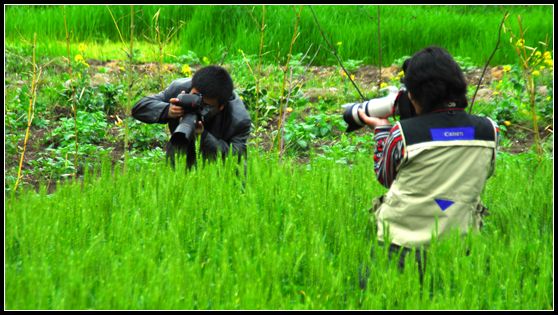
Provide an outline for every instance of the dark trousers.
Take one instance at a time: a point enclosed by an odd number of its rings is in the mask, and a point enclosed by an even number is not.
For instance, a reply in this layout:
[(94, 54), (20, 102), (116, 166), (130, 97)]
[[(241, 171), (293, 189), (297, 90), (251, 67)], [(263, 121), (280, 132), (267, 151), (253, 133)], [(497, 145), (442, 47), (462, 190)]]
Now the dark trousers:
[(183, 143), (172, 143), (169, 141), (166, 147), (166, 152), (167, 162), (171, 165), (174, 170), (175, 166), (176, 155), (186, 155), (186, 165), (187, 169), (189, 169), (196, 164), (196, 157), (195, 142), (193, 141), (190, 142), (186, 141)]
[[(398, 267), (400, 271), (403, 271), (405, 264), (405, 259), (412, 254), (413, 250), (408, 248), (399, 246), (394, 244), (389, 244), (389, 249), (388, 256), (391, 262), (392, 259), (398, 259)], [(427, 253), (426, 249), (423, 248), (415, 250), (415, 260), (417, 264), (419, 275), (420, 283), (423, 283), (424, 274), (426, 266)]]
[[(388, 252), (388, 258), (391, 262), (393, 259), (397, 259), (397, 263), (399, 271), (403, 272), (405, 265), (405, 261), (408, 257), (412, 257), (412, 255), (413, 249), (408, 248), (399, 246), (394, 244), (390, 244)], [(419, 275), (419, 280), (422, 288), (426, 266), (427, 252), (425, 248), (415, 249), (414, 259), (417, 264)], [(359, 284), (361, 289), (365, 289), (368, 280), (369, 274), (369, 269), (367, 266), (365, 269), (365, 274), (362, 274), (362, 268), (359, 272)], [(371, 256), (373, 260), (375, 256), (374, 248), (371, 248)], [(382, 243), (378, 243), (380, 247), (386, 246)]]

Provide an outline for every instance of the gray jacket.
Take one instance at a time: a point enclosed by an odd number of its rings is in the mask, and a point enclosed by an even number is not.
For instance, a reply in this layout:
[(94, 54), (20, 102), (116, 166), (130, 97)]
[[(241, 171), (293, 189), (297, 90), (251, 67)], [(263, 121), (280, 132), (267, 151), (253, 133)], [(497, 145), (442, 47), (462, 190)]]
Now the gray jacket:
[[(204, 126), (204, 131), (201, 136), (201, 144), (200, 148), (204, 157), (209, 157), (214, 158), (218, 152), (222, 152), (223, 156), (227, 155), (230, 147), (232, 146), (233, 152), (239, 155), (246, 153), (246, 145), (251, 129), (251, 120), (244, 104), (234, 91), (233, 95), (229, 101), (228, 105), (209, 122)], [(179, 119), (168, 118), (169, 100), (175, 97), (182, 91), (188, 93), (192, 90), (191, 78), (183, 78), (173, 81), (167, 89), (155, 95), (145, 97), (138, 101), (132, 109), (132, 116), (138, 120), (147, 123), (167, 123), (171, 134), (173, 133), (179, 123)], [(167, 142), (167, 155), (172, 149)], [(191, 151), (196, 146), (192, 142)]]

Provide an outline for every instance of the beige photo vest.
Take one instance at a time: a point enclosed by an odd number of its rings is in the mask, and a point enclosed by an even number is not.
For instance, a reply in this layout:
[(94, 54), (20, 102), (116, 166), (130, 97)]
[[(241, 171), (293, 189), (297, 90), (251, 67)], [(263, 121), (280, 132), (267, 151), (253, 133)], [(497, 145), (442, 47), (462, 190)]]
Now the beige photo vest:
[(382, 203), (375, 211), (375, 215), (378, 232), (378, 241), (387, 242), (410, 248), (429, 244), (432, 238), (441, 238), (449, 234), (454, 229), (458, 229), (460, 234), (464, 234), (471, 230), (478, 230), (481, 223), (479, 208), (481, 204), (480, 196), (487, 180), (494, 170), (494, 159), (496, 152), (496, 141), (470, 139), (449, 141), (430, 141), (406, 146), (405, 132), (400, 124), (403, 137), (405, 154), (398, 170), (397, 175)]

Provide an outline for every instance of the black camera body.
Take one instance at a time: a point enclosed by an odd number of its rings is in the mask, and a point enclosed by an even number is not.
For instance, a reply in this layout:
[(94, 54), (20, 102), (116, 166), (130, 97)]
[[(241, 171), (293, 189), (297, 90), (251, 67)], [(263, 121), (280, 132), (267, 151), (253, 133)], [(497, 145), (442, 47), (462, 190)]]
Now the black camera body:
[(176, 98), (180, 101), (174, 105), (179, 106), (184, 109), (184, 110), (186, 114), (191, 113), (201, 114), (201, 111), (203, 107), (202, 96), (201, 94), (190, 94), (180, 93)]
[(204, 103), (201, 94), (193, 93), (195, 94), (189, 94), (181, 93), (176, 98), (180, 101), (174, 105), (184, 108), (184, 115), (172, 135), (170, 141), (174, 144), (181, 144), (189, 142), (194, 138), (195, 129), (197, 121), (204, 121), (212, 111), (211, 106)]

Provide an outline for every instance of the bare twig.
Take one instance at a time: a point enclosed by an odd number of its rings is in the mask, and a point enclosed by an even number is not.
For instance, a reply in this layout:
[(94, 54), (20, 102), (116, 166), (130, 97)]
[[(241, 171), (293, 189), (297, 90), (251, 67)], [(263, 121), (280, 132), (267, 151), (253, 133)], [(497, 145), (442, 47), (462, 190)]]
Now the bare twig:
[(153, 18), (155, 25), (156, 38), (159, 50), (159, 61), (157, 65), (158, 74), (159, 80), (159, 86), (161, 90), (164, 88), (163, 76), (162, 72), (163, 56), (163, 44), (161, 40), (160, 27), (159, 23), (160, 9), (154, 14)]
[[(290, 70), (289, 81), (289, 90), (287, 96), (285, 106), (285, 110), (288, 106), (288, 105), (290, 98), (291, 93), (293, 88), (292, 79), (293, 70), (291, 66)], [(281, 132), (280, 143), (279, 154), (280, 160), (282, 157), (285, 149), (284, 144), (284, 128), (282, 128), (278, 131)], [(286, 118), (286, 111), (287, 113), (286, 109), (282, 114), (281, 118), (281, 125), (283, 125)]]
[[(310, 61), (304, 66), (304, 71), (303, 69), (302, 73), (307, 73), (309, 68), (311, 65), (315, 57), (316, 57), (320, 47), (319, 46), (316, 52)], [(302, 61), (307, 57), (312, 47), (312, 43), (309, 48), (300, 60), (299, 65), (300, 66), (302, 65)], [(293, 86), (295, 86), (302, 83), (303, 81), (303, 79), (301, 78), (296, 80), (295, 79)]]
[(279, 150), (279, 154), (281, 154), (282, 133), (281, 129), (283, 128), (283, 122), (281, 119), (283, 112), (283, 106), (284, 108), (283, 102), (287, 102), (284, 96), (285, 87), (287, 79), (287, 74), (289, 70), (290, 66), (290, 60), (292, 56), (292, 49), (296, 40), (300, 34), (298, 31), (298, 24), (300, 20), (300, 15), (303, 7), (301, 6), (298, 12), (296, 12), (296, 16), (294, 30), (290, 45), (289, 50), (283, 72), (284, 72), (283, 82), (281, 92), (281, 103), (279, 108), (278, 131), (277, 135), (279, 138), (278, 144)]
[[(78, 160), (79, 144), (78, 131), (77, 110), (77, 106), (75, 98), (75, 88), (70, 85), (71, 91), (71, 98), (72, 102), (71, 104), (73, 115), (74, 120), (75, 146), (74, 161), (75, 173), (75, 177), (77, 180), (78, 170)], [(65, 6), (63, 6), (64, 14), (64, 23), (66, 35), (67, 56), (68, 68), (68, 72), (70, 81), (71, 83), (73, 79), (72, 74), (71, 58), (70, 43), (70, 38), (67, 24)]]
[[(158, 54), (159, 60), (157, 64), (158, 77), (160, 89), (164, 89), (163, 65), (165, 53), (165, 48), (169, 43), (172, 38), (177, 34), (178, 30), (184, 26), (184, 21), (179, 21), (178, 27), (170, 27), (166, 35), (162, 32), (159, 21), (160, 15), (160, 8), (154, 15), (152, 19), (154, 22), (155, 37), (155, 41), (158, 47)], [(148, 38), (144, 35), (149, 41), (154, 41)]]
[(316, 15), (312, 7), (311, 5), (310, 9), (313, 15), (316, 24), (322, 36), (326, 42), (331, 51), (337, 59), (340, 65), (347, 76), (359, 94), (363, 102), (364, 101), (366, 100), (364, 96), (356, 84), (352, 79), (350, 75), (343, 65), (340, 58), (337, 53), (335, 49), (325, 35), (320, 25)]
[(494, 49), (488, 59), (485, 65), (478, 83), (477, 85), (471, 101), (471, 105), (469, 109), (469, 114), (470, 112), (471, 114), (474, 103), (476, 95), (478, 91), (487, 68), (488, 67), (490, 62), (498, 48), (500, 41), (500, 37), (502, 28), (504, 24), (504, 23), (508, 16), (508, 12), (506, 12), (500, 24), (498, 32), (498, 36), (495, 48)]
[[(135, 27), (134, 22), (134, 6), (132, 5), (130, 9), (131, 14), (130, 19), (130, 44), (128, 58), (129, 56), (128, 73), (128, 78), (129, 82), (128, 86), (127, 101), (128, 104), (127, 109), (131, 109), (132, 105), (132, 97), (133, 75), (133, 60), (134, 52), (133, 54), (134, 32)], [(128, 158), (128, 145), (129, 137), (128, 133), (129, 133), (127, 121), (126, 119), (123, 120), (124, 124), (125, 133), (124, 142), (124, 159), (123, 172), (127, 171), (126, 170), (126, 166)]]
[(28, 113), (28, 121), (21, 155), (19, 164), (17, 177), (14, 188), (14, 192), (17, 191), (18, 186), (20, 181), (22, 177), (21, 173), (25, 154), (27, 143), (29, 137), (30, 129), (34, 115), (34, 107), (36, 99), (36, 93), (37, 85), (39, 78), (41, 74), (41, 70), (37, 75), (36, 52), (36, 33), (34, 33), (33, 45), (32, 62), (32, 76), (30, 96), (29, 102)]
[(117, 22), (109, 6), (107, 6), (107, 8), (111, 16), (116, 28), (122, 43), (125, 44), (125, 42), (119, 27)]
[(260, 41), (258, 57), (258, 61), (257, 70), (258, 76), (256, 80), (256, 99), (255, 122), (255, 126), (257, 130), (259, 121), (259, 105), (261, 101), (260, 88), (260, 78), (262, 74), (261, 70), (262, 62), (262, 55), (264, 43), (265, 29), (266, 25), (265, 24), (265, 6), (262, 6), (262, 15), (261, 24), (259, 24), (260, 32)]

